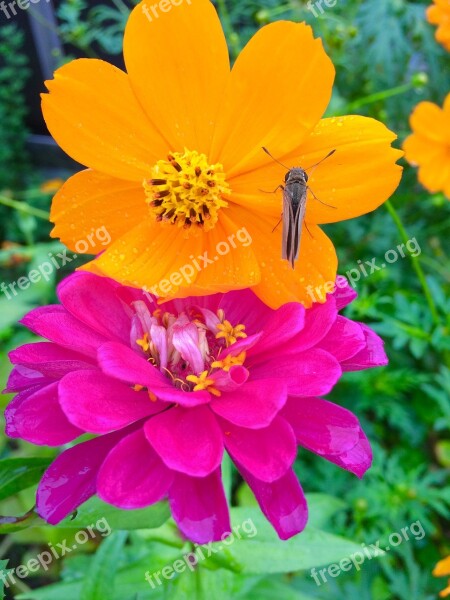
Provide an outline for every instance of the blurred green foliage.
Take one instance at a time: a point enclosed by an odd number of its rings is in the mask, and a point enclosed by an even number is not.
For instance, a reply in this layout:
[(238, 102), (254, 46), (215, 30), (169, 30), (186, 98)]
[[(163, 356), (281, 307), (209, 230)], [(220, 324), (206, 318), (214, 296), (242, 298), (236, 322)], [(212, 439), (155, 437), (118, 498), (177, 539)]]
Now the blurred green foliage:
[[(158, 527), (168, 515), (163, 505), (148, 520), (156, 529), (143, 529), (139, 515), (128, 514), (127, 534), (118, 531), (103, 541), (100, 536), (50, 567), (10, 588), (11, 597), (47, 600), (179, 598), (276, 598), (304, 600), (429, 600), (445, 585), (430, 574), (436, 561), (450, 553), (450, 380), (448, 230), (450, 223), (450, 203), (440, 194), (429, 195), (417, 182), (415, 170), (405, 164), (404, 180), (390, 203), (370, 215), (326, 228), (338, 250), (342, 275), (375, 257), (380, 265), (386, 252), (414, 237), (421, 253), (412, 252), (357, 282), (358, 300), (347, 309), (347, 316), (370, 324), (385, 338), (390, 367), (346, 375), (329, 397), (357, 413), (374, 447), (374, 466), (361, 481), (303, 450), (295, 467), (305, 490), (311, 494), (311, 528), (288, 545), (277, 542), (255, 508), (255, 500), (228, 462), (225, 467), (228, 492), (235, 506), (235, 516), (252, 514), (260, 532), (254, 540), (236, 541), (228, 551), (202, 563), (195, 574), (188, 573), (153, 591), (144, 579), (144, 572), (159, 570), (190, 549), (177, 535), (172, 520)], [(276, 19), (307, 20), (322, 39), (337, 68), (336, 86), (328, 114), (365, 114), (382, 120), (399, 134), (399, 144), (409, 132), (408, 118), (413, 107), (422, 99), (441, 103), (448, 92), (449, 55), (434, 41), (434, 29), (425, 20), (426, 3), (404, 0), (340, 0), (317, 17), (300, 0), (217, 0), (216, 4), (224, 26), (233, 59), (257, 28)], [(21, 53), (22, 33), (4, 26), (0, 31), (0, 189), (21, 202), (21, 210), (0, 206), (4, 220), (1, 240), (17, 244), (1, 249), (2, 282), (15, 280), (60, 246), (48, 240), (49, 225), (34, 209), (48, 210), (51, 196), (38, 191), (39, 173), (24, 179), (24, 91), (27, 58)], [(85, 55), (96, 56), (100, 50), (117, 56), (121, 51), (122, 33), (131, 4), (119, 0), (89, 8), (84, 0), (64, 0), (58, 11), (61, 38)], [(54, 450), (0, 438), (0, 481), (1, 513), (22, 516), (33, 506), (34, 487), (43, 466), (54, 454)], [(304, 557), (309, 549), (323, 556), (317, 562), (325, 565), (343, 556), (341, 543), (330, 534), (369, 545), (417, 521), (423, 525), (425, 536), (394, 547), (388, 555), (366, 562), (359, 572), (354, 569), (319, 587), (312, 581)], [(30, 512), (24, 521), (2, 526), (6, 535), (0, 545), (11, 566), (17, 566), (47, 547), (74, 534), (69, 521), (56, 528), (46, 527)], [(54, 301), (54, 284), (65, 274), (62, 268), (47, 282), (41, 282), (11, 302), (0, 296), (0, 338), (3, 342), (2, 359), (7, 350), (34, 338), (14, 322), (33, 306)], [(83, 527), (83, 515), (104, 515), (104, 507), (84, 506), (73, 527)], [(4, 384), (10, 367), (3, 359), (0, 372)]]

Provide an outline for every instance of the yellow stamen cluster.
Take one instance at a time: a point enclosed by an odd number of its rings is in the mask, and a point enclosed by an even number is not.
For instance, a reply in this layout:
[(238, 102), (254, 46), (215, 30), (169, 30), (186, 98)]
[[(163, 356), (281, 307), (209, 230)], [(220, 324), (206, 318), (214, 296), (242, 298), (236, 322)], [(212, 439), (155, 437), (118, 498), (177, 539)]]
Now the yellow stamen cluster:
[(228, 355), (225, 359), (213, 362), (211, 366), (213, 368), (218, 368), (228, 372), (232, 366), (239, 366), (243, 365), (246, 357), (246, 352), (244, 351), (239, 354), (235, 356)]
[(216, 335), (216, 339), (224, 339), (227, 347), (234, 344), (240, 338), (246, 338), (247, 334), (244, 333), (245, 325), (239, 324), (234, 328), (228, 320), (224, 320), (224, 321), (216, 326), (219, 331)]
[(144, 334), (143, 338), (139, 339), (136, 340), (136, 344), (142, 348), (144, 352), (148, 352), (150, 348), (149, 336), (148, 333), (144, 333)]
[(199, 376), (193, 375), (189, 375), (186, 377), (187, 381), (195, 384), (193, 391), (197, 391), (206, 390), (213, 395), (218, 397), (221, 396), (221, 392), (214, 387), (215, 381), (207, 376), (209, 375), (208, 371), (203, 371)]
[(205, 231), (211, 230), (217, 222), (219, 209), (229, 206), (222, 196), (230, 194), (231, 190), (225, 179), (225, 175), (222, 164), (209, 165), (206, 155), (185, 149), (184, 153), (176, 152), (169, 155), (167, 160), (159, 160), (152, 170), (152, 179), (144, 181), (144, 187), (148, 203), (157, 221), (167, 222), (189, 230), (193, 226), (201, 227)]

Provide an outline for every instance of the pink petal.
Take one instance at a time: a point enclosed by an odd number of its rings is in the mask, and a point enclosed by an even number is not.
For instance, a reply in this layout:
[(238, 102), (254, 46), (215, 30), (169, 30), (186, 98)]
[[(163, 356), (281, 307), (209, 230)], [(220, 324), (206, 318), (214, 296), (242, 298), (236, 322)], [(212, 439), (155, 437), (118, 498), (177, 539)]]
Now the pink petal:
[(264, 324), (262, 336), (258, 343), (251, 351), (251, 357), (263, 353), (268, 353), (274, 350), (279, 350), (285, 344), (304, 329), (305, 323), (305, 309), (301, 304), (295, 303), (289, 303), (280, 307), (278, 310), (274, 311)]
[(341, 364), (343, 371), (355, 371), (362, 370), (373, 367), (384, 366), (388, 364), (388, 359), (384, 350), (384, 342), (379, 336), (363, 323), (359, 323), (365, 336), (365, 347), (355, 355), (347, 360), (343, 361)]
[(60, 407), (58, 400), (58, 383), (55, 382), (29, 394), (20, 394), (11, 401), (5, 411), (6, 427), (6, 434), (11, 437), (20, 438), (32, 443), (39, 445), (58, 446), (69, 442), (82, 435), (82, 431), (70, 423)]
[(206, 368), (199, 348), (199, 339), (198, 330), (195, 324), (191, 322), (179, 323), (180, 319), (173, 325), (173, 334), (172, 341), (175, 349), (179, 351), (183, 359), (188, 362), (193, 372), (200, 373)]
[(205, 308), (210, 310), (216, 312), (223, 294), (214, 294), (209, 296), (192, 296), (183, 298), (179, 298), (164, 302), (159, 305), (160, 308), (177, 316), (183, 312), (185, 312), (194, 307)]
[(177, 474), (169, 492), (169, 501), (172, 514), (183, 535), (188, 539), (199, 544), (205, 544), (222, 539), (231, 532), (231, 527), (228, 508), (222, 484), (220, 468), (216, 468), (209, 476), (201, 478)]
[(249, 429), (236, 426), (227, 421), (219, 420), (223, 431), (225, 446), (233, 460), (241, 464), (253, 475), (262, 481), (271, 482), (283, 476), (293, 464), (297, 451), (297, 446), (294, 434), (288, 422), (280, 416), (276, 416), (270, 425), (261, 429)]
[(151, 419), (145, 424), (144, 429), (148, 440), (167, 466), (173, 470), (197, 477), (203, 477), (213, 472), (221, 463), (223, 452), (222, 433), (214, 415), (208, 407), (202, 406), (186, 409), (182, 407), (171, 408)]
[(288, 421), (292, 428), (299, 444), (320, 455), (341, 454), (353, 448), (358, 442), (361, 429), (358, 419), (349, 411), (337, 405), (322, 399), (310, 397), (303, 398), (289, 398), (287, 403), (282, 412), (282, 416)]
[(103, 372), (112, 377), (134, 386), (137, 384), (146, 387), (160, 399), (164, 401), (178, 403), (183, 406), (194, 406), (210, 402), (210, 394), (204, 391), (192, 392), (186, 392), (176, 389), (169, 379), (159, 372), (159, 370), (146, 361), (143, 357), (124, 345), (114, 342), (107, 342), (98, 350), (98, 362)]
[(226, 319), (235, 326), (239, 324), (244, 324), (246, 328), (245, 332), (249, 335), (257, 334), (263, 330), (265, 324), (272, 315), (274, 311), (268, 307), (249, 289), (233, 291), (224, 295), (220, 302), (220, 307), (224, 310)]
[(323, 304), (314, 303), (312, 307), (305, 311), (305, 324), (303, 330), (287, 343), (282, 349), (283, 353), (294, 353), (303, 352), (312, 348), (318, 344), (327, 334), (336, 320), (338, 314), (334, 297), (329, 295), (326, 302)]
[(324, 350), (314, 348), (305, 352), (287, 356), (283, 355), (273, 356), (267, 362), (255, 365), (249, 364), (252, 380), (268, 378), (268, 376), (282, 380), (286, 383), (288, 394), (295, 396), (310, 396), (323, 395), (329, 393), (342, 374), (340, 365), (334, 357)]
[(134, 509), (146, 507), (160, 500), (166, 495), (173, 480), (173, 474), (163, 463), (146, 439), (143, 428), (141, 428), (122, 439), (108, 454), (99, 471), (97, 479), (97, 495), (106, 502), (123, 509)]
[(14, 367), (9, 376), (6, 387), (3, 393), (17, 392), (31, 387), (35, 388), (39, 388), (45, 385), (51, 384), (54, 380), (51, 378), (43, 376), (40, 372), (30, 369), (27, 367), (19, 365)]
[(249, 371), (243, 366), (236, 365), (230, 368), (228, 372), (221, 369), (214, 372), (210, 377), (214, 382), (214, 387), (223, 392), (232, 392), (239, 389), (248, 379), (249, 375)]
[(35, 333), (59, 345), (73, 350), (87, 356), (95, 358), (97, 348), (106, 341), (106, 338), (94, 331), (71, 315), (61, 306), (51, 306), (39, 307), (33, 310), (24, 317), (20, 322)]
[(106, 456), (111, 449), (123, 436), (124, 432), (116, 432), (77, 445), (63, 452), (50, 466), (43, 475), (37, 491), (37, 513), (48, 522), (53, 525), (58, 523), (96, 493), (96, 483), (97, 473)]
[(229, 355), (237, 356), (239, 354), (244, 351), (248, 352), (247, 351), (252, 348), (257, 347), (260, 340), (263, 334), (261, 331), (260, 333), (248, 336), (249, 337), (239, 339), (236, 343), (223, 350), (220, 356), (222, 359)]
[(356, 299), (358, 295), (356, 291), (349, 285), (345, 277), (338, 275), (336, 282), (336, 288), (333, 294), (336, 304), (337, 310), (339, 311), (346, 306), (352, 302)]
[(59, 379), (66, 374), (72, 371), (95, 368), (94, 362), (83, 355), (49, 342), (37, 342), (23, 345), (9, 353), (9, 358), (12, 363), (24, 366), (37, 371), (48, 378), (55, 379)]
[(99, 371), (79, 371), (66, 375), (59, 384), (59, 402), (64, 412), (71, 423), (86, 432), (100, 434), (107, 433), (126, 426), (145, 417), (155, 414), (166, 408), (167, 404), (160, 402), (153, 402), (145, 391), (137, 392), (125, 384), (111, 378)]
[(328, 333), (318, 346), (333, 355), (339, 362), (344, 361), (355, 355), (366, 346), (364, 333), (359, 323), (353, 321), (339, 315)]
[(265, 379), (267, 380), (250, 381), (246, 383), (236, 391), (226, 393), (212, 401), (211, 407), (214, 412), (226, 420), (238, 426), (256, 429), (266, 427), (270, 424), (286, 402), (287, 396), (285, 384), (281, 381), (274, 379)]
[(58, 285), (58, 296), (62, 304), (75, 318), (106, 338), (113, 340), (117, 339), (129, 343), (130, 327), (130, 319), (125, 312), (123, 304), (116, 294), (118, 284), (107, 278), (84, 272), (77, 272), (68, 277)]
[(286, 540), (303, 531), (308, 521), (308, 506), (301, 486), (293, 470), (289, 469), (282, 477), (270, 483), (260, 481), (239, 465), (236, 465), (254, 494), (264, 514), (276, 531), (281, 540)]
[(370, 467), (372, 463), (373, 456), (369, 441), (361, 429), (358, 443), (350, 450), (339, 455), (323, 455), (324, 458), (361, 478)]

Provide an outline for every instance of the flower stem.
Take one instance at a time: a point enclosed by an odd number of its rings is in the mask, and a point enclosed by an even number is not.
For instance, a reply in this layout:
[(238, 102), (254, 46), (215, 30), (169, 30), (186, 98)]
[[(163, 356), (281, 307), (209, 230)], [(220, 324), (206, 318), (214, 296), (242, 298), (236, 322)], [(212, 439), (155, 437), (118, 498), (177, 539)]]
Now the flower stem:
[(48, 221), (49, 219), (49, 213), (45, 211), (31, 206), (23, 202), (19, 202), (11, 199), (4, 196), (0, 196), (0, 204), (28, 214)]
[[(410, 255), (414, 269), (420, 282), (430, 309), (433, 320), (436, 325), (440, 325), (440, 318), (429, 287), (420, 263), (419, 256), (414, 256)], [(405, 244), (407, 244), (410, 239), (402, 222), (396, 210), (389, 199), (385, 204), (385, 205), (393, 220)]]
[(344, 114), (358, 109), (363, 106), (377, 102), (398, 95), (405, 93), (413, 89), (414, 85), (412, 82), (389, 89), (375, 93), (359, 99), (349, 104), (345, 109)]

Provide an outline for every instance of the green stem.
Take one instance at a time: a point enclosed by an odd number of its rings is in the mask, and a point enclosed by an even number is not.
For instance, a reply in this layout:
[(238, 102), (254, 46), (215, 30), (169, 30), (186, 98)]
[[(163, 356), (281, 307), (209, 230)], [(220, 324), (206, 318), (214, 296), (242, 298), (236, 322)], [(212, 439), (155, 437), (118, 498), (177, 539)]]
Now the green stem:
[(395, 87), (388, 90), (381, 91), (362, 98), (355, 101), (346, 106), (345, 112), (347, 113), (360, 108), (362, 106), (383, 100), (405, 93), (409, 91), (414, 87), (411, 81), (410, 83)]
[(49, 213), (41, 209), (35, 208), (23, 202), (19, 202), (11, 199), (4, 196), (0, 196), (0, 204), (28, 214), (48, 221), (49, 219)]
[[(420, 263), (419, 255), (413, 257), (410, 253), (410, 257), (415, 271), (423, 289), (426, 299), (428, 303), (433, 320), (436, 325), (440, 325), (440, 318), (429, 287)], [(393, 220), (405, 244), (407, 244), (410, 239), (402, 222), (397, 212), (390, 201), (388, 200), (385, 205)]]

